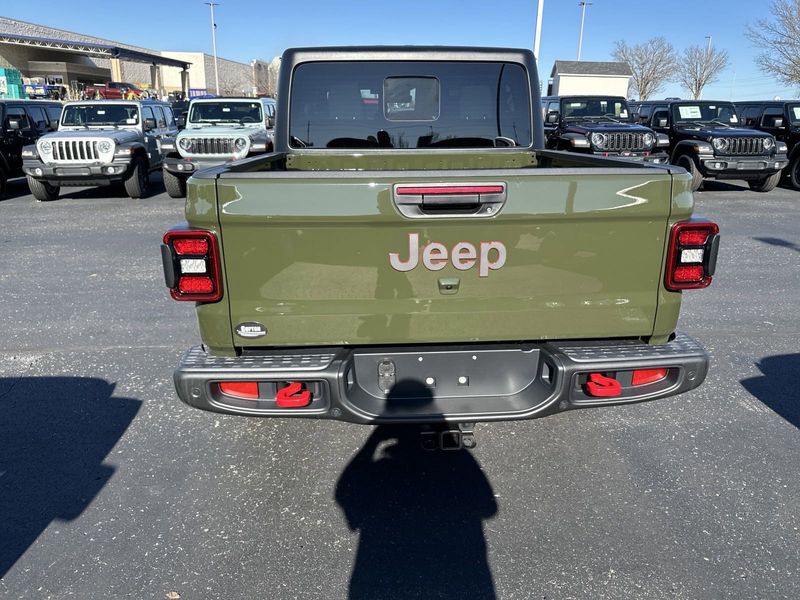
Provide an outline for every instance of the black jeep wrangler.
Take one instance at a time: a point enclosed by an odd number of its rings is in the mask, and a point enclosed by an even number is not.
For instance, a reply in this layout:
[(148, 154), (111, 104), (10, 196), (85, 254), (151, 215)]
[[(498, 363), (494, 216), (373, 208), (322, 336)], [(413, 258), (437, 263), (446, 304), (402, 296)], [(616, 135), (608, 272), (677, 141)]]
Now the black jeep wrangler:
[(0, 101), (0, 123), (3, 127), (0, 131), (0, 199), (5, 192), (7, 179), (22, 176), (22, 150), (24, 146), (34, 143), (41, 136), (57, 129), (62, 106), (59, 102), (36, 100), (5, 99)]
[(542, 105), (546, 148), (552, 149), (642, 160), (655, 163), (666, 163), (669, 157), (662, 148), (668, 146), (670, 140), (664, 135), (658, 135), (651, 129), (633, 122), (631, 112), (624, 98), (611, 96), (563, 96), (542, 98)]
[(735, 106), (731, 102), (684, 100), (680, 101), (646, 101), (638, 103), (636, 117), (639, 122), (669, 137), (670, 163), (682, 167), (693, 176), (693, 190), (699, 189), (705, 179), (729, 179), (746, 180), (753, 191), (770, 192), (779, 182), (782, 170), (788, 163), (786, 145), (767, 133), (741, 127)]
[(800, 100), (792, 101), (756, 101), (736, 102), (735, 106), (744, 127), (756, 129), (773, 135), (777, 141), (785, 143), (788, 149), (789, 165), (784, 171), (792, 187), (800, 191)]

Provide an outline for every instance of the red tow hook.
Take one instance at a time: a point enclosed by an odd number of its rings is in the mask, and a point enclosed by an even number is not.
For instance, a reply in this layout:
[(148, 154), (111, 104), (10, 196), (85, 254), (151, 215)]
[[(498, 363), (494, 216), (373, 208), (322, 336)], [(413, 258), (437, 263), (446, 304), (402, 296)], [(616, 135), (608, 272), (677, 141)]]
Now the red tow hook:
[(278, 390), (276, 397), (276, 403), (279, 408), (300, 408), (308, 406), (311, 402), (311, 393), (308, 389), (303, 389), (302, 384), (298, 382), (289, 382), (286, 386)]
[(586, 387), (588, 395), (595, 397), (616, 397), (622, 395), (622, 387), (619, 381), (613, 378), (604, 376), (598, 373), (590, 373)]

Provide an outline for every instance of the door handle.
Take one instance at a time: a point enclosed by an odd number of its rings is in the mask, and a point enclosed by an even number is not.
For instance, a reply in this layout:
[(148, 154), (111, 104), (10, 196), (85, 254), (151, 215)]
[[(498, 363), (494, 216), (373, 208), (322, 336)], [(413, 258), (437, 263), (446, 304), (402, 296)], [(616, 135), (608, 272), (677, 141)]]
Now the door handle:
[(393, 193), (394, 204), (400, 213), (409, 218), (464, 217), (491, 217), (498, 213), (506, 202), (506, 184), (501, 183), (415, 184), (398, 184), (394, 186)]

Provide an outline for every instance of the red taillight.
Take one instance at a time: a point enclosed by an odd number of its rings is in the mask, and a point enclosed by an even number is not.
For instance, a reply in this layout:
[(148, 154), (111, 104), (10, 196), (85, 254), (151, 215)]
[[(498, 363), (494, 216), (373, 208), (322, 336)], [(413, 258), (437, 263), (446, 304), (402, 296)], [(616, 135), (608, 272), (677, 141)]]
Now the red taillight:
[(203, 256), (208, 254), (208, 240), (201, 238), (188, 238), (180, 239), (181, 238), (173, 240), (173, 247), (176, 254), (180, 256), (189, 255), (199, 255)]
[(702, 265), (697, 265), (693, 266), (680, 266), (676, 268), (673, 274), (673, 281), (677, 283), (685, 283), (702, 282), (705, 275)]
[(240, 382), (223, 382), (219, 383), (219, 388), (222, 393), (229, 396), (246, 399), (259, 399), (259, 392), (258, 383), (253, 381), (242, 381)]
[(667, 261), (665, 277), (665, 286), (668, 290), (675, 291), (686, 289), (694, 289), (707, 287), (711, 282), (715, 270), (719, 241), (719, 228), (714, 222), (699, 220), (694, 220), (675, 224), (671, 231), (667, 256)]
[(659, 368), (655, 369), (651, 369), (635, 370), (632, 375), (632, 385), (635, 386), (643, 385), (656, 382), (662, 380), (667, 376), (668, 370), (667, 368)]
[(708, 238), (709, 232), (704, 229), (697, 230), (693, 229), (688, 230), (681, 230), (678, 235), (678, 243), (683, 246), (701, 246), (705, 244)]
[(176, 230), (168, 231), (164, 237), (162, 251), (166, 283), (173, 298), (180, 301), (215, 302), (221, 299), (222, 292), (218, 249), (215, 234), (204, 230)]
[(204, 276), (180, 276), (178, 283), (178, 291), (182, 294), (208, 294), (213, 292), (214, 288), (214, 284), (210, 277)]

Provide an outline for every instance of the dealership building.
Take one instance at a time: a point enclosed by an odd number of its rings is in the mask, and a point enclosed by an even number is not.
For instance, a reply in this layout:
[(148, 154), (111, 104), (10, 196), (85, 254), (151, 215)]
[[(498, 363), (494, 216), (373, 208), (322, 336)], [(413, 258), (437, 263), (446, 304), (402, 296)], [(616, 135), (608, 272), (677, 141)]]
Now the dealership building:
[[(170, 52), (139, 47), (119, 42), (4, 17), (0, 17), (0, 70), (7, 72), (18, 71), (24, 81), (36, 80), (64, 85), (73, 97), (78, 95), (84, 85), (115, 81), (131, 83), (145, 89), (152, 89), (163, 95), (173, 92), (216, 93), (223, 95), (269, 95), (273, 90), (271, 79), (276, 78), (275, 65), (257, 59), (248, 64), (217, 57), (219, 90), (217, 86), (213, 57), (201, 52)], [(3, 80), (0, 84), (0, 96), (13, 96), (14, 87)]]

